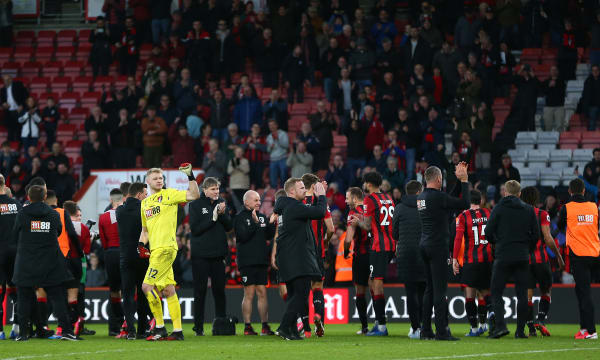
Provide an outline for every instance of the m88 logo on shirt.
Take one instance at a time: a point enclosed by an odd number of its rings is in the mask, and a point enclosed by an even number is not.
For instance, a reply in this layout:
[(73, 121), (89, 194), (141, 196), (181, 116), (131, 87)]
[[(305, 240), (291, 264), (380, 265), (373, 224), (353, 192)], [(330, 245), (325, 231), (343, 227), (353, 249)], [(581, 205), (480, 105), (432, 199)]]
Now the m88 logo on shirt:
[(31, 232), (49, 232), (50, 228), (50, 222), (36, 221), (31, 221)]
[(578, 215), (577, 217), (577, 221), (580, 223), (593, 223), (594, 221), (594, 215)]
[(145, 214), (146, 218), (150, 218), (156, 215), (160, 214), (160, 206), (156, 206), (145, 210)]
[[(345, 324), (349, 322), (349, 305), (348, 300), (349, 294), (348, 289), (344, 288), (338, 289), (323, 289), (325, 316), (324, 322), (327, 324)], [(312, 291), (309, 300), (310, 307), (309, 310), (309, 318), (312, 319), (314, 315), (314, 308), (312, 305)]]
[(15, 214), (18, 212), (18, 209), (16, 204), (0, 204), (0, 215), (4, 215)]

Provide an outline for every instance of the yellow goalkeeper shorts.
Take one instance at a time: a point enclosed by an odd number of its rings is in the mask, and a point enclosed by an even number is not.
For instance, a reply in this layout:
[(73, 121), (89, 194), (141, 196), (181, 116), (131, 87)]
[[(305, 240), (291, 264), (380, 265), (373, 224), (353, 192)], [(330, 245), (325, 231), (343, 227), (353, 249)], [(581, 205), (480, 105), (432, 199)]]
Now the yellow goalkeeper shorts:
[(155, 286), (160, 292), (169, 285), (176, 285), (172, 266), (177, 254), (177, 250), (170, 248), (159, 248), (151, 251), (148, 268), (144, 279), (144, 283)]

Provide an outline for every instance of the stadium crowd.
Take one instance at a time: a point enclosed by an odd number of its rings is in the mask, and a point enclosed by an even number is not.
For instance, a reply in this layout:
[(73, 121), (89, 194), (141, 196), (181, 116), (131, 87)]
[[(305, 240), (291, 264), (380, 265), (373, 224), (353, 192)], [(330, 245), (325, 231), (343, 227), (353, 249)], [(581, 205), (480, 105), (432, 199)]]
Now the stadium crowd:
[[(512, 145), (517, 130), (535, 130), (534, 113), (536, 97), (546, 96), (543, 129), (563, 130), (569, 125), (562, 122), (566, 81), (574, 78), (579, 48), (590, 48), (589, 59), (595, 65), (600, 61), (600, 10), (595, 2), (517, 0), (457, 1), (376, 1), (367, 12), (355, 1), (208, 1), (182, 0), (182, 7), (171, 12), (171, 1), (129, 0), (106, 0), (103, 7), (105, 18), (98, 18), (89, 38), (94, 76), (107, 74), (115, 63), (119, 74), (128, 76), (126, 88), (104, 87), (101, 101), (84, 121), (87, 136), (81, 148), (82, 174), (76, 173), (55, 134), (57, 125), (69, 121), (60, 112), (55, 98), (39, 104), (24, 85), (5, 74), (0, 97), (8, 138), (0, 150), (0, 169), (15, 197), (23, 201), (29, 180), (40, 175), (56, 193), (59, 205), (73, 197), (78, 180), (85, 180), (92, 169), (170, 167), (188, 161), (222, 182), (222, 191), (233, 213), (241, 211), (245, 189), (265, 189), (264, 194), (282, 187), (287, 178), (314, 171), (329, 183), (328, 201), (336, 231), (332, 239), (326, 284), (334, 284), (336, 247), (345, 226), (345, 192), (349, 187), (362, 185), (362, 175), (376, 169), (385, 178), (381, 189), (399, 203), (406, 183), (414, 179), (422, 181), (425, 169), (432, 164), (443, 169), (447, 190), (457, 183), (453, 168), (461, 161), (468, 163), (471, 186), (482, 191), (482, 203), (491, 208), (498, 201), (502, 184), (509, 180), (521, 180), (506, 151)], [(530, 66), (518, 67), (511, 50), (541, 46), (559, 49), (549, 80), (539, 81)], [(589, 129), (595, 129), (600, 96), (597, 66), (586, 82), (580, 111), (589, 116)], [(512, 99), (511, 113), (502, 132), (494, 140), (492, 104), (497, 97)], [(179, 279), (190, 284), (189, 225), (185, 221), (178, 231), (181, 250)], [(555, 222), (563, 197), (553, 189), (543, 189), (542, 206)], [(598, 185), (600, 150), (582, 173), (589, 184)], [(302, 103), (314, 103), (314, 111), (298, 121), (289, 111)], [(2, 29), (10, 29), (10, 2), (2, 1)], [(152, 43), (151, 57), (143, 62), (139, 59), (141, 46)], [(239, 270), (228, 266), (229, 282), (239, 283)], [(324, 97), (317, 101), (309, 94), (322, 87)], [(235, 266), (235, 244), (230, 238), (231, 262)], [(558, 274), (555, 281), (570, 281), (568, 273)], [(346, 137), (346, 147), (335, 144), (338, 137)], [(92, 274), (103, 264), (91, 260)], [(102, 276), (91, 276), (95, 284), (103, 284)], [(44, 132), (46, 142), (38, 141)], [(12, 39), (3, 39), (3, 47)]]

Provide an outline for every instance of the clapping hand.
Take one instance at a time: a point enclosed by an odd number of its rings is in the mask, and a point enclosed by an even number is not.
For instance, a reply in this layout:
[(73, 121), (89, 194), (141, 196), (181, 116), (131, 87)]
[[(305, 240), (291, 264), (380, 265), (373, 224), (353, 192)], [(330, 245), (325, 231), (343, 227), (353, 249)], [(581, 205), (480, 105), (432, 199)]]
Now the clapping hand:
[(217, 207), (218, 211), (217, 209), (218, 214), (223, 214), (225, 211), (226, 206), (225, 202), (222, 202), (218, 204)]
[(316, 196), (325, 196), (326, 194), (325, 188), (323, 184), (323, 183), (320, 182), (315, 185), (315, 189), (314, 192)]
[(458, 179), (462, 182), (467, 182), (468, 180), (468, 174), (467, 170), (468, 166), (465, 162), (461, 162), (456, 165), (455, 170), (455, 174)]
[(252, 218), (255, 223), (258, 223), (259, 221), (258, 217), (257, 216), (257, 212), (255, 208), (252, 212)]

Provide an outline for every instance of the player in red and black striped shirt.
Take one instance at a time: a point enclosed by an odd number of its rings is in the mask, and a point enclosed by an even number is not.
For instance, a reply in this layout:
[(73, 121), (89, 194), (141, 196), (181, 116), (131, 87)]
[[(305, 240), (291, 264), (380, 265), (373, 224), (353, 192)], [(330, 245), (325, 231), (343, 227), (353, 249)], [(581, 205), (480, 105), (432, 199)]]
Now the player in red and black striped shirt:
[(388, 195), (379, 191), (383, 180), (380, 174), (376, 172), (371, 172), (364, 175), (364, 185), (369, 194), (364, 200), (363, 206), (364, 210), (364, 216), (358, 215), (358, 225), (363, 229), (370, 232), (372, 240), (369, 256), (370, 268), (371, 288), (377, 323), (366, 336), (388, 336), (386, 325), (385, 304), (383, 282), (387, 269), (387, 265), (394, 256), (395, 246), (395, 242), (392, 236), (392, 223), (394, 207), (393, 199)]
[[(467, 286), (465, 290), (465, 308), (468, 320), (471, 326), (471, 331), (465, 336), (479, 336), (487, 331), (486, 323), (487, 313), (491, 304), (490, 288), (493, 258), (492, 249), (485, 236), (485, 229), (490, 213), (489, 209), (480, 208), (481, 194), (478, 190), (471, 190), (470, 195), (470, 209), (463, 211), (456, 219), (456, 233), (454, 241), (453, 260), (453, 270), (455, 275), (459, 273), (459, 262), (460, 252), (464, 243), (463, 266), (461, 280)], [(479, 304), (475, 305), (475, 298), (478, 291), (480, 295)]]
[[(320, 220), (312, 220), (311, 225), (314, 233), (317, 258), (317, 262), (321, 271), (321, 277), (312, 281), (313, 303), (315, 315), (314, 314), (315, 334), (321, 338), (324, 334), (323, 320), (324, 322), (324, 306), (323, 283), (325, 272), (324, 266), (325, 252), (329, 246), (329, 241), (334, 232), (333, 222), (328, 208), (325, 217)], [(306, 173), (301, 177), (307, 191), (304, 203), (308, 205), (316, 204), (318, 198), (313, 195), (315, 185), (321, 181), (315, 174)]]
[[(544, 323), (550, 307), (552, 280), (552, 272), (546, 247), (549, 247), (557, 259), (560, 269), (564, 269), (564, 262), (557, 247), (555, 242), (550, 233), (550, 218), (547, 212), (536, 207), (539, 202), (539, 191), (534, 187), (527, 187), (521, 190), (521, 199), (526, 203), (533, 206), (541, 229), (541, 236), (538, 240), (534, 249), (530, 254), (530, 280), (528, 294), (528, 320), (529, 336), (536, 336), (539, 329), (543, 336), (551, 336)], [(538, 308), (537, 320), (534, 323), (533, 314), (533, 294), (537, 284), (539, 284), (541, 296)]]
[(352, 277), (356, 292), (356, 307), (362, 327), (357, 334), (365, 334), (368, 332), (367, 313), (367, 305), (365, 295), (368, 287), (369, 273), (369, 237), (366, 231), (357, 226), (357, 222), (356, 218), (364, 214), (363, 207), (364, 193), (359, 187), (350, 187), (346, 193), (346, 203), (350, 209), (347, 219), (347, 229), (344, 247), (344, 254), (346, 258), (349, 256), (350, 246), (353, 245), (352, 273)]

